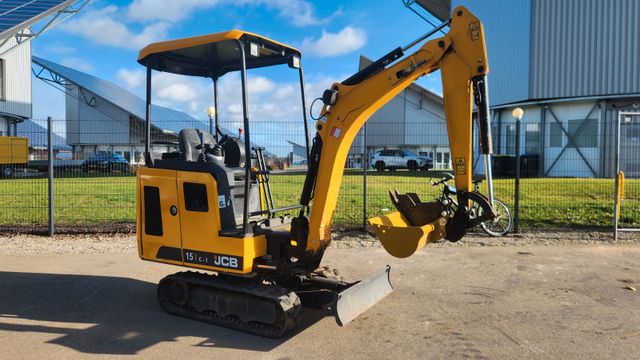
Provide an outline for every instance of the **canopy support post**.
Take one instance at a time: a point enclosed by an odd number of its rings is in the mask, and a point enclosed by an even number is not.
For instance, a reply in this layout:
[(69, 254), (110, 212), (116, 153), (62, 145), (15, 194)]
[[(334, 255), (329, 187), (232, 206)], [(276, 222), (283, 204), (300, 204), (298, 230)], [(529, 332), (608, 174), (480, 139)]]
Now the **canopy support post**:
[(145, 124), (145, 166), (153, 166), (153, 162), (150, 151), (151, 133), (151, 81), (152, 71), (151, 67), (147, 66), (146, 69), (146, 101)]
[(246, 58), (244, 44), (241, 40), (236, 40), (240, 49), (241, 59), (241, 74), (242, 96), (243, 113), (245, 156), (245, 172), (244, 195), (243, 224), (243, 231), (244, 235), (251, 234), (252, 230), (249, 223), (249, 211), (250, 181), (251, 157), (250, 134), (249, 128), (248, 107), (247, 77)]
[(210, 133), (214, 135), (217, 144), (219, 140), (218, 130), (219, 128), (219, 118), (218, 103), (219, 99), (218, 94), (218, 78), (217, 76), (213, 78), (214, 102), (214, 107), (215, 111), (214, 115), (215, 123), (215, 128), (213, 129), (212, 130), (210, 125)]
[(308, 123), (307, 119), (306, 106), (306, 100), (304, 84), (304, 77), (302, 65), (300, 65), (299, 70), (299, 76), (301, 93), (302, 107), (304, 125), (305, 137), (306, 152), (307, 158), (307, 167), (310, 162), (310, 153), (309, 134)]

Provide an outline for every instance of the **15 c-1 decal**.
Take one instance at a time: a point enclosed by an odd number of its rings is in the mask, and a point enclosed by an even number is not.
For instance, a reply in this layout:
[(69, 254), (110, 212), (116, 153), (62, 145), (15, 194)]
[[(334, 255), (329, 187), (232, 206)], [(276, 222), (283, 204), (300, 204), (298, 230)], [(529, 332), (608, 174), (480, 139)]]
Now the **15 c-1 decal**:
[(242, 258), (228, 255), (224, 255), (197, 251), (185, 249), (183, 251), (184, 258), (184, 262), (209, 266), (225, 268), (237, 270), (241, 270), (243, 266), (242, 265)]

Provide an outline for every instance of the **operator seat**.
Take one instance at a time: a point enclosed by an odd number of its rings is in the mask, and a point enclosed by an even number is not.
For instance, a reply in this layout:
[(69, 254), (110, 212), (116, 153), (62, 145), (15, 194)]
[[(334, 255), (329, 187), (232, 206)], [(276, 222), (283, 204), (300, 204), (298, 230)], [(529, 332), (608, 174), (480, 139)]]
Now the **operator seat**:
[(210, 133), (196, 129), (190, 128), (186, 129), (182, 129), (179, 134), (178, 138), (179, 142), (179, 150), (182, 156), (182, 159), (188, 161), (197, 161), (201, 150), (197, 148), (201, 143), (199, 132), (202, 133), (204, 144), (208, 144), (212, 148), (216, 144), (216, 140)]

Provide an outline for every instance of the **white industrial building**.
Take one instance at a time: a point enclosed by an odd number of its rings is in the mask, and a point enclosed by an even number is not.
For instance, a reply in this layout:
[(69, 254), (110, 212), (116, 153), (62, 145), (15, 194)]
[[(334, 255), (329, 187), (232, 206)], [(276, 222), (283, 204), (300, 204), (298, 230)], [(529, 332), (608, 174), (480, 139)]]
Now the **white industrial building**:
[[(66, 143), (72, 147), (74, 158), (81, 159), (86, 158), (98, 152), (111, 152), (119, 154), (126, 158), (131, 164), (143, 163), (144, 143), (144, 122), (146, 107), (145, 101), (137, 96), (110, 82), (47, 60), (33, 56), (34, 72), (38, 78), (58, 87), (65, 92), (66, 111), (65, 128)], [(152, 104), (152, 150), (159, 153), (177, 150), (177, 134), (183, 128), (206, 128), (206, 124), (182, 112)]]
[[(375, 152), (386, 149), (399, 149), (408, 150), (420, 155), (432, 157), (434, 169), (451, 169), (451, 163), (446, 126), (444, 115), (444, 105), (442, 97), (414, 83), (405, 89), (375, 113), (371, 117), (366, 123), (366, 152), (370, 159)], [(364, 131), (363, 127), (356, 137), (350, 150), (347, 163), (348, 167), (361, 167), (361, 161), (365, 144)], [(372, 62), (368, 58), (360, 57), (360, 70)]]
[(39, 0), (21, 1), (15, 0), (2, 4), (0, 27), (0, 136), (14, 136), (18, 133), (17, 124), (32, 116), (31, 60), (31, 41), (63, 21), (77, 13), (87, 4), (89, 0)]
[(32, 116), (31, 79), (31, 48), (30, 43), (22, 44), (19, 47), (15, 37), (11, 36), (3, 40), (7, 41), (0, 48), (0, 136), (10, 136), (16, 134), (16, 124)]
[[(448, 18), (451, 10), (460, 4), (468, 8), (484, 23), (490, 69), (489, 80), (489, 96), (492, 112), (492, 129), (495, 153), (511, 155), (515, 154), (515, 124), (510, 112), (517, 106), (524, 110), (521, 129), (521, 153), (538, 159), (537, 176), (566, 177), (611, 177), (615, 171), (615, 131), (619, 111), (640, 112), (640, 46), (637, 23), (640, 18), (640, 2), (629, 0), (610, 1), (592, 0), (521, 0), (515, 1), (493, 0), (418, 0), (405, 2), (416, 12), (422, 7), (441, 20)], [(630, 176), (640, 176), (640, 116), (628, 116), (621, 127), (620, 167)], [(476, 161), (479, 172), (483, 172), (483, 161)]]

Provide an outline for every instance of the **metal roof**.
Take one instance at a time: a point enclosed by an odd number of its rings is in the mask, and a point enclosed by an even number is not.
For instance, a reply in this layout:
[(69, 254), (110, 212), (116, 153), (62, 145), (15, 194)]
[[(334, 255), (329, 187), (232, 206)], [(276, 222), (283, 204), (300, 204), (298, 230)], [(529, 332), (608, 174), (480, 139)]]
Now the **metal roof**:
[[(96, 77), (47, 60), (32, 55), (33, 62), (64, 78), (70, 82), (89, 91), (123, 109), (133, 115), (142, 122), (144, 122), (145, 114), (146, 102), (142, 99), (122, 88), (108, 81)], [(183, 112), (152, 104), (151, 115), (153, 125), (162, 130), (176, 133), (185, 128), (197, 128), (201, 130), (207, 130), (209, 125)], [(222, 128), (221, 133), (232, 136), (238, 136), (235, 132)], [(275, 156), (270, 152), (265, 150), (265, 156)], [(260, 146), (252, 141), (250, 146), (255, 147)]]
[(404, 0), (406, 5), (409, 6), (416, 4), (421, 7), (428, 12), (438, 19), (442, 21), (446, 21), (450, 18), (451, 6), (451, 0)]
[[(29, 146), (33, 148), (47, 148), (47, 142), (48, 132), (46, 128), (37, 123), (32, 120), (27, 120), (17, 124), (17, 136), (29, 138), (28, 139)], [(69, 150), (72, 148), (66, 144), (66, 139), (53, 132), (52, 137), (53, 146), (54, 150)]]
[(23, 29), (39, 21), (53, 13), (73, 4), (77, 0), (5, 0), (0, 2), (0, 40), (14, 35)]
[[(110, 82), (50, 61), (32, 55), (32, 61), (37, 64), (53, 72), (66, 79), (70, 82), (91, 92), (103, 98), (128, 112), (141, 120), (145, 119), (146, 105), (145, 101), (128, 91)], [(183, 112), (156, 105), (152, 105), (151, 114), (152, 122), (161, 129), (177, 132), (184, 128), (205, 128), (209, 125)]]
[(245, 45), (249, 43), (257, 45), (256, 53), (248, 49), (246, 55), (246, 69), (283, 64), (288, 63), (294, 56), (300, 59), (301, 53), (297, 49), (259, 35), (240, 30), (231, 30), (222, 32), (154, 43), (147, 46), (140, 51), (138, 58), (139, 63), (155, 70), (185, 75), (209, 77), (219, 77), (228, 72), (241, 70), (242, 62), (239, 41), (242, 41)]

